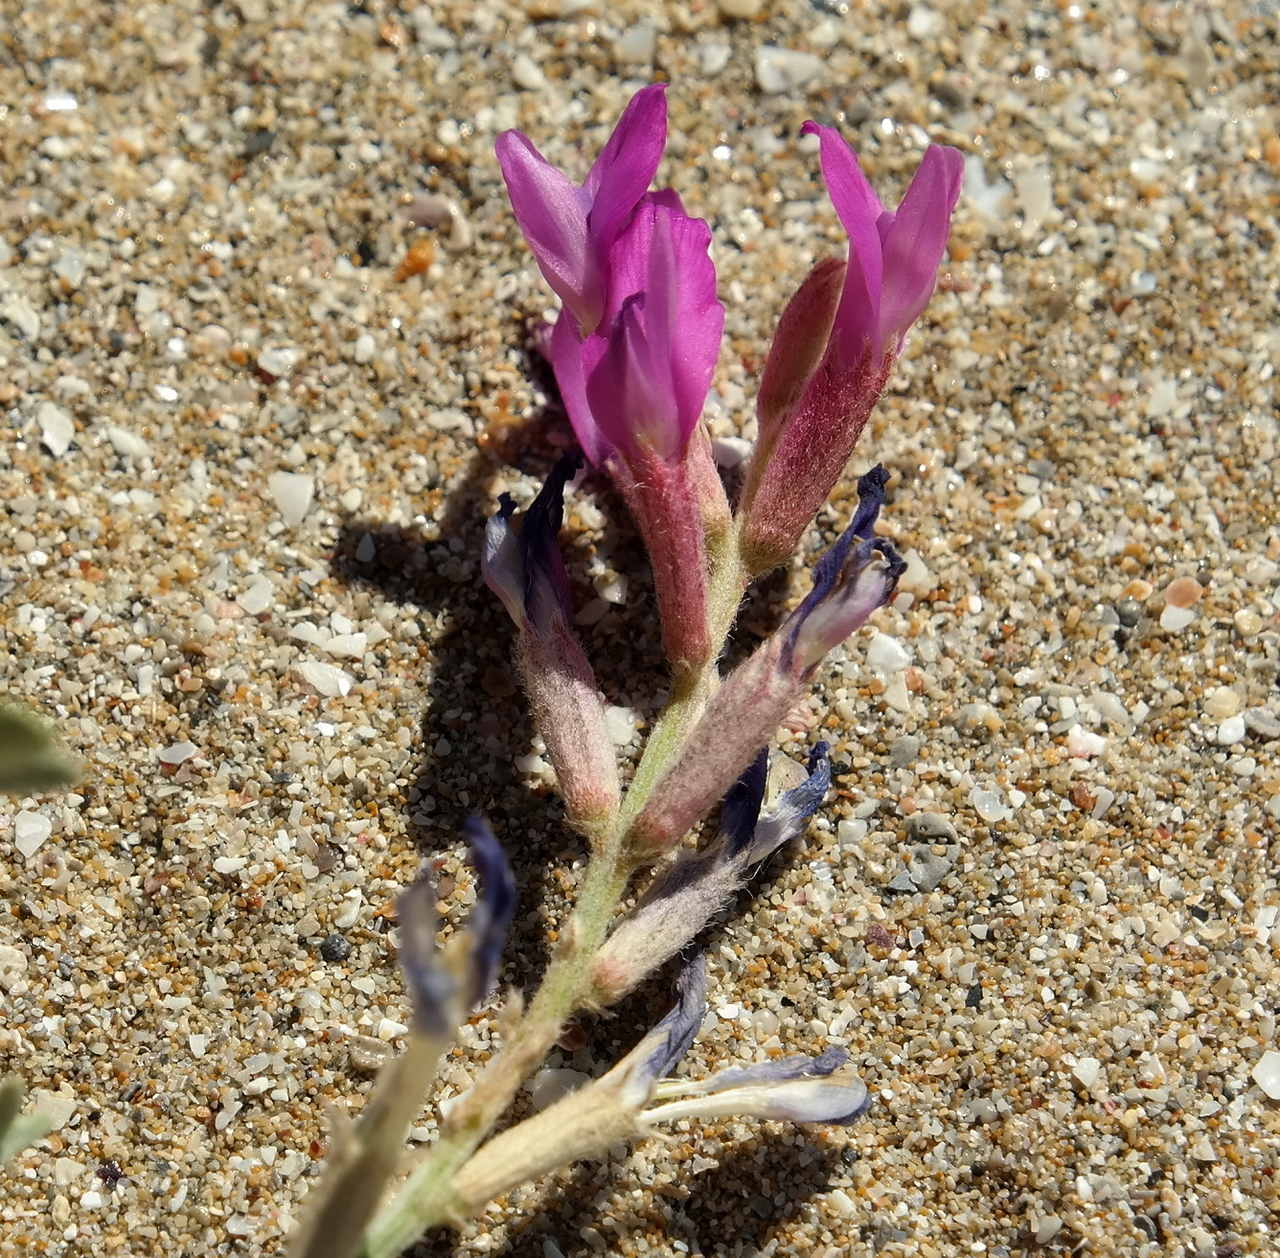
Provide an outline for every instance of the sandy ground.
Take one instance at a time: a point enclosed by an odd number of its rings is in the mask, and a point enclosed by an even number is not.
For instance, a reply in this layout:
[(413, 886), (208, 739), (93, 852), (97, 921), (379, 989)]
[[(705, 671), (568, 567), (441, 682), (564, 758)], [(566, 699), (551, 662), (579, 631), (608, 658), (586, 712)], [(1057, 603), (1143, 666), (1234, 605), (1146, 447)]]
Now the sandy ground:
[[(20, 6), (9, 2), (0, 35), (0, 687), (54, 718), (87, 768), (75, 794), (0, 804), (0, 1066), (21, 1070), (62, 1119), (56, 1134), (6, 1168), (0, 1196), (0, 1253), (275, 1256), (323, 1152), (325, 1107), (358, 1108), (379, 1053), (408, 1019), (392, 948), (392, 900), (425, 855), (435, 864), (446, 918), (460, 921), (474, 893), (456, 827), (479, 808), (514, 853), (523, 906), (504, 978), (528, 988), (580, 869), (510, 676), (508, 624), (477, 578), (482, 523), (503, 488), (526, 500), (569, 435), (531, 343), (550, 301), (516, 233), (491, 152), (497, 131), (517, 125), (580, 175), (631, 91), (655, 77), (671, 81), (672, 138), (661, 177), (712, 223), (728, 332), (709, 414), (718, 437), (750, 433), (755, 380), (780, 304), (814, 259), (843, 245), (799, 125), (810, 116), (842, 125), (888, 198), (899, 194), (929, 137), (964, 149), (969, 175), (942, 281), (855, 461), (893, 470), (885, 529), (913, 559), (901, 599), (831, 661), (785, 738), (791, 755), (827, 736), (842, 770), (838, 793), (713, 945), (713, 1010), (686, 1068), (846, 1044), (875, 1093), (874, 1110), (848, 1131), (720, 1123), (510, 1195), (462, 1235), (458, 1255), (1184, 1255), (1276, 1254), (1280, 1088), (1265, 1066), (1280, 998), (1280, 539), (1276, 409), (1280, 43), (1275, 5), (866, 3), (486, 4)], [(643, 557), (607, 487), (591, 481), (572, 497), (564, 544), (619, 742), (633, 747), (663, 686)], [(599, 1072), (667, 1002), (658, 982), (614, 1018), (577, 1027), (552, 1066)], [(807, 586), (800, 562), (744, 615), (738, 642), (754, 642)], [(492, 1046), (492, 1019), (478, 1015), (448, 1062), (440, 1095), (457, 1093)], [(850, 513), (846, 486), (808, 539), (808, 560)]]

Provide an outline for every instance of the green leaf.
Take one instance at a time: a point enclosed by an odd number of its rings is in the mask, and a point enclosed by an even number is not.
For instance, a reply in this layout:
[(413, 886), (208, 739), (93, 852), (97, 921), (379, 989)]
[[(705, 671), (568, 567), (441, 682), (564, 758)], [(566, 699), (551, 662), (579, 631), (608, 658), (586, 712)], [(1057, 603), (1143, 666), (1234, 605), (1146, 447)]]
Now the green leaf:
[(77, 764), (58, 746), (50, 725), (13, 703), (0, 697), (0, 793), (15, 795), (35, 794), (65, 789), (74, 784), (79, 775)]
[(57, 1122), (37, 1111), (26, 1115), (21, 1112), (26, 1090), (25, 1084), (21, 1078), (11, 1075), (0, 1079), (0, 1163), (7, 1161), (10, 1157), (33, 1144), (55, 1129)]

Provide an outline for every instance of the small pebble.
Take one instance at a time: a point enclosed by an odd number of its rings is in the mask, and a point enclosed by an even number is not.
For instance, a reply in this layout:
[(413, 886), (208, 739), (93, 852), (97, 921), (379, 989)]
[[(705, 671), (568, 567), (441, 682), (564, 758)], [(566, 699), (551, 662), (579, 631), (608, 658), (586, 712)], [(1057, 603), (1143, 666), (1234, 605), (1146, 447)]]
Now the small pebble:
[(70, 416), (54, 403), (46, 401), (40, 404), (36, 412), (36, 420), (41, 432), (41, 442), (55, 458), (62, 456), (70, 446), (75, 436), (75, 426)]
[(1221, 722), (1217, 728), (1216, 739), (1219, 745), (1227, 746), (1236, 744), (1244, 739), (1246, 731), (1246, 723), (1243, 715), (1236, 715)]
[(343, 935), (334, 933), (327, 936), (321, 941), (319, 948), (320, 955), (323, 960), (330, 963), (341, 963), (348, 959), (352, 951), (352, 946)]
[(1218, 686), (1208, 692), (1204, 701), (1204, 709), (1207, 715), (1213, 719), (1222, 720), (1236, 715), (1243, 709), (1243, 702), (1237, 691), (1227, 686)]
[(1076, 758), (1091, 758), (1099, 755), (1106, 749), (1106, 738), (1078, 725), (1073, 725), (1067, 735), (1067, 748), (1070, 755)]
[(161, 763), (173, 766), (179, 765), (197, 754), (198, 749), (195, 744), (186, 740), (169, 745), (157, 752), (157, 758)]
[(867, 662), (870, 668), (884, 677), (904, 670), (911, 661), (910, 654), (897, 639), (877, 631), (867, 649)]
[(909, 11), (906, 24), (907, 33), (912, 39), (922, 40), (934, 37), (940, 32), (943, 26), (943, 18), (937, 12), (922, 5), (916, 5)]
[(1182, 577), (1174, 580), (1165, 588), (1164, 597), (1167, 605), (1177, 608), (1188, 608), (1198, 601), (1204, 593), (1203, 587), (1192, 577)]
[(35, 855), (52, 834), (52, 820), (43, 814), (32, 811), (24, 810), (18, 813), (13, 822), (14, 842), (19, 852), (28, 859)]
[(615, 42), (614, 53), (619, 62), (629, 65), (649, 65), (655, 56), (657, 32), (652, 22), (640, 21), (628, 28)]
[(517, 54), (512, 63), (512, 77), (517, 86), (525, 90), (534, 91), (544, 89), (547, 85), (547, 79), (540, 67), (526, 54)]
[(913, 762), (919, 753), (921, 745), (921, 739), (914, 735), (903, 735), (895, 739), (890, 749), (890, 765), (895, 768), (901, 768)]
[(268, 488), (285, 523), (291, 527), (300, 524), (310, 507), (314, 493), (314, 477), (305, 474), (284, 472), (275, 472), (268, 479)]
[(1280, 738), (1280, 713), (1261, 707), (1248, 709), (1243, 715), (1248, 730), (1263, 739), (1270, 740)]
[(1139, 623), (1142, 613), (1142, 605), (1133, 598), (1126, 598), (1117, 603), (1115, 609), (1121, 625), (1127, 628), (1133, 628)]
[(1271, 1100), (1280, 1101), (1280, 1052), (1273, 1050), (1267, 1050), (1252, 1068), (1252, 1077), (1264, 1094)]
[(1196, 614), (1191, 608), (1168, 604), (1162, 611), (1159, 622), (1162, 629), (1171, 632), (1178, 632), (1190, 625), (1196, 618)]
[(259, 368), (268, 375), (279, 378), (291, 374), (300, 358), (299, 350), (286, 346), (265, 348), (259, 353), (256, 361)]
[(925, 811), (916, 813), (909, 817), (907, 823), (907, 830), (912, 837), (925, 839), (953, 841), (958, 836), (955, 827), (948, 818), (939, 813)]
[(994, 823), (1008, 819), (1013, 811), (1005, 802), (1002, 795), (997, 792), (976, 787), (971, 790), (969, 797), (970, 802), (980, 817), (988, 823)]
[(106, 438), (118, 455), (130, 459), (143, 459), (150, 455), (150, 447), (147, 441), (128, 430), (115, 425), (108, 425), (105, 430)]
[(755, 64), (756, 81), (761, 90), (769, 95), (795, 91), (814, 80), (822, 71), (824, 64), (822, 59), (812, 54), (764, 44), (757, 52)]
[(349, 693), (354, 682), (354, 678), (342, 669), (332, 665), (315, 661), (302, 661), (297, 665), (295, 670), (304, 682), (311, 686), (321, 695), (332, 698), (343, 697)]
[(749, 19), (758, 15), (763, 7), (763, 0), (717, 0), (717, 7), (723, 16), (730, 19)]

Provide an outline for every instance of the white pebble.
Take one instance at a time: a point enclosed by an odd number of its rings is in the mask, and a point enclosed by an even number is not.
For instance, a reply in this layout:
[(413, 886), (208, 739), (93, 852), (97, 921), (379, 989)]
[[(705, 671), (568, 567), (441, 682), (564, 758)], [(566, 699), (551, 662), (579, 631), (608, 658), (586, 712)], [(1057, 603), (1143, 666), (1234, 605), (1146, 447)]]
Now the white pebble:
[(334, 665), (313, 661), (302, 661), (296, 667), (296, 671), (301, 679), (325, 697), (343, 697), (349, 694), (355, 679), (348, 673)]
[(1035, 1231), (1035, 1240), (1037, 1244), (1046, 1244), (1055, 1238), (1064, 1226), (1061, 1218), (1055, 1215), (1050, 1215), (1038, 1221)]
[(1252, 1072), (1252, 1078), (1269, 1099), (1280, 1101), (1280, 1052), (1268, 1049), (1254, 1066)]
[(713, 77), (723, 71), (731, 59), (732, 49), (729, 44), (715, 43), (702, 45), (699, 52), (700, 68), (703, 75), (707, 77)]
[(1162, 611), (1159, 622), (1161, 628), (1170, 632), (1178, 632), (1190, 625), (1196, 618), (1196, 612), (1190, 607), (1178, 607), (1168, 603)]
[(300, 358), (300, 353), (297, 349), (286, 346), (264, 348), (257, 357), (257, 365), (264, 372), (275, 377), (286, 376), (292, 372)]
[(777, 94), (793, 91), (804, 86), (818, 76), (823, 68), (823, 60), (812, 54), (764, 44), (757, 52), (755, 66), (756, 81), (762, 91), (769, 94)]
[(107, 425), (105, 432), (107, 439), (117, 454), (130, 459), (141, 459), (150, 455), (150, 447), (147, 441), (128, 430), (115, 425)]
[(911, 659), (910, 654), (897, 639), (880, 632), (876, 632), (868, 648), (867, 661), (872, 670), (884, 676), (898, 673), (907, 667)]
[(52, 831), (52, 820), (46, 816), (33, 811), (23, 810), (18, 813), (13, 822), (15, 846), (24, 857), (30, 859), (48, 839)]
[(1205, 695), (1204, 706), (1207, 716), (1217, 720), (1224, 720), (1240, 713), (1243, 707), (1243, 702), (1239, 694), (1229, 686), (1217, 686)]
[(576, 1089), (589, 1079), (588, 1075), (582, 1072), (570, 1069), (544, 1068), (535, 1074), (530, 1085), (531, 1100), (535, 1110), (543, 1110)]
[(995, 823), (1006, 819), (1012, 815), (1012, 809), (1007, 805), (999, 792), (975, 787), (970, 792), (969, 801), (981, 818), (988, 823)]
[(355, 362), (359, 364), (367, 364), (373, 359), (376, 349), (376, 343), (372, 334), (362, 333), (354, 342), (352, 354)]
[(54, 272), (72, 288), (78, 288), (85, 274), (85, 263), (82, 255), (75, 250), (65, 249), (59, 256), (53, 265)]
[(268, 488), (285, 523), (290, 526), (297, 526), (305, 516), (312, 502), (314, 491), (314, 477), (297, 473), (275, 472), (268, 478)]
[(939, 14), (923, 5), (917, 5), (911, 9), (908, 15), (906, 26), (908, 35), (914, 39), (923, 40), (938, 34), (942, 28), (943, 22)]
[(237, 603), (248, 615), (258, 615), (265, 611), (272, 605), (274, 594), (273, 582), (265, 576), (258, 575), (248, 589), (236, 598)]
[(1246, 724), (1243, 715), (1235, 715), (1221, 722), (1217, 729), (1216, 740), (1219, 745), (1228, 746), (1242, 741), (1246, 731)]
[(248, 859), (244, 857), (223, 856), (216, 859), (213, 863), (213, 870), (220, 875), (227, 875), (238, 872), (248, 863)]
[(157, 752), (157, 759), (162, 763), (170, 765), (179, 765), (197, 754), (198, 749), (195, 744), (187, 740), (183, 740), (170, 745)]
[(728, 470), (740, 466), (750, 455), (753, 447), (751, 442), (739, 437), (723, 437), (713, 439), (712, 445), (713, 457), (718, 467)]
[(614, 44), (614, 53), (618, 60), (625, 63), (639, 65), (646, 65), (652, 62), (656, 49), (656, 29), (651, 22), (638, 22), (626, 30)]
[(75, 435), (75, 426), (70, 416), (54, 403), (45, 401), (37, 408), (36, 419), (41, 432), (42, 443), (54, 457), (61, 457), (69, 447)]
[(512, 77), (517, 86), (525, 90), (534, 91), (544, 89), (547, 85), (547, 79), (538, 65), (526, 54), (520, 53), (512, 61)]
[(1083, 1057), (1078, 1060), (1072, 1068), (1072, 1073), (1081, 1086), (1087, 1090), (1093, 1088), (1098, 1081), (1101, 1074), (1101, 1064), (1098, 1058), (1092, 1057)]
[(632, 709), (615, 705), (606, 707), (605, 716), (606, 727), (610, 737), (616, 746), (626, 746), (634, 739), (637, 729), (636, 715)]
[(1067, 735), (1067, 748), (1070, 755), (1077, 758), (1091, 758), (1100, 754), (1105, 750), (1106, 744), (1105, 737), (1089, 731), (1078, 725), (1073, 725)]
[(325, 651), (334, 656), (356, 659), (362, 658), (366, 651), (367, 643), (367, 636), (364, 632), (335, 634), (322, 644)]

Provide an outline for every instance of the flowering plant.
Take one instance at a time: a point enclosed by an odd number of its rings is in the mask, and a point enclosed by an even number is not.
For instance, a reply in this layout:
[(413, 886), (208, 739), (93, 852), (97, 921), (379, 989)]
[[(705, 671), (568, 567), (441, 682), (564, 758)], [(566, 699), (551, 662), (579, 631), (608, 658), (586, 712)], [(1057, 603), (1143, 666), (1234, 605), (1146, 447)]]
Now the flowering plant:
[[(503, 1047), (441, 1120), (439, 1138), (383, 1204), (428, 1083), (459, 1022), (492, 992), (516, 895), (503, 849), (485, 823), (474, 818), (465, 830), (481, 882), (469, 926), (437, 951), (431, 882), (423, 877), (399, 900), (400, 959), (414, 1014), (405, 1051), (385, 1069), (353, 1130), (335, 1134), (327, 1176), (292, 1249), (297, 1258), (393, 1258), (429, 1226), (463, 1220), (510, 1187), (679, 1119), (741, 1115), (805, 1123), (850, 1123), (866, 1109), (869, 1096), (840, 1049), (719, 1071), (699, 1080), (671, 1080), (705, 1013), (706, 972), (695, 942), (769, 854), (801, 832), (831, 784), (826, 744), (813, 747), (806, 780), (768, 801), (769, 742), (825, 655), (892, 598), (904, 566), (891, 544), (874, 533), (888, 478), (879, 466), (860, 477), (855, 518), (816, 566), (811, 591), (770, 637), (725, 678), (717, 665), (744, 592), (756, 577), (788, 558), (842, 473), (912, 324), (931, 295), (962, 178), (958, 152), (931, 145), (897, 211), (885, 210), (838, 132), (816, 125), (823, 177), (849, 239), (848, 259), (819, 262), (783, 311), (759, 385), (757, 442), (735, 507), (730, 507), (701, 417), (723, 333), (707, 224), (688, 215), (674, 191), (649, 191), (666, 143), (665, 89), (655, 84), (634, 96), (583, 184), (575, 185), (518, 132), (501, 135), (496, 150), (517, 220), (562, 309), (545, 346), (584, 456), (613, 480), (647, 545), (673, 688), (624, 793), (592, 668), (577, 636), (558, 535), (577, 458), (562, 458), (526, 511), (504, 496), (486, 531), (482, 571), (515, 623), (515, 657), (571, 823), (589, 843), (590, 859), (570, 924), (529, 1008), (511, 993), (502, 1014)], [(686, 953), (673, 1010), (607, 1073), (499, 1136), (491, 1129), (576, 1012), (606, 1008), (679, 953)], [(696, 852), (681, 844), (719, 804), (717, 833)], [(629, 885), (649, 878), (631, 911), (619, 912)]]

